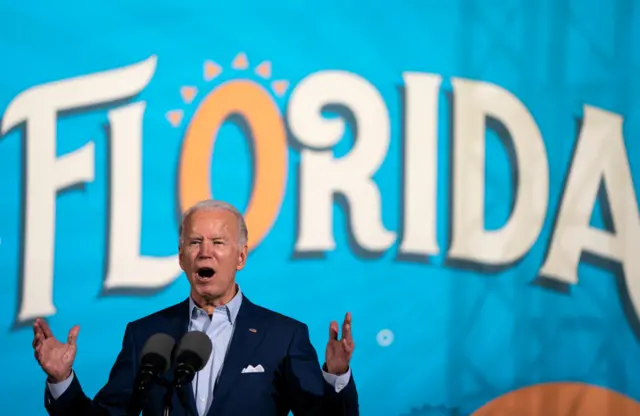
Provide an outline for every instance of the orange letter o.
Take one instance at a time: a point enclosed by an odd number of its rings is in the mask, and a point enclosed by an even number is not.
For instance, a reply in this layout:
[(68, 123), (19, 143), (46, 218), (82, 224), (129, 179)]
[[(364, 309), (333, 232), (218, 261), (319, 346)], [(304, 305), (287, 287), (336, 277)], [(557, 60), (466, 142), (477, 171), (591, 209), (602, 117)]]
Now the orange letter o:
[(184, 141), (179, 166), (179, 199), (182, 212), (199, 201), (212, 198), (210, 179), (210, 166), (217, 132), (226, 119), (234, 113), (243, 117), (252, 131), (255, 151), (254, 183), (245, 217), (249, 233), (248, 247), (250, 251), (259, 244), (271, 228), (279, 212), (286, 188), (287, 170), (287, 147), (286, 134), (280, 111), (269, 93), (257, 83), (245, 80), (238, 80), (225, 83), (211, 91), (197, 109), (188, 127)]

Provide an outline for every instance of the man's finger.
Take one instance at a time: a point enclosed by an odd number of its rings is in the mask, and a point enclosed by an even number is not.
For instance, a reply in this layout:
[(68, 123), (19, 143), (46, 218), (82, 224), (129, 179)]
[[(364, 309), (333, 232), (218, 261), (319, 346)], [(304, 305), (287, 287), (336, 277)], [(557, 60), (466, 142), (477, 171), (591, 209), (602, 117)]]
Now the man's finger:
[(351, 326), (351, 313), (347, 312), (345, 319), (343, 323), (342, 332), (342, 338), (345, 339), (350, 340), (352, 339)]
[(342, 341), (345, 351), (349, 353), (352, 353), (355, 347), (355, 343), (350, 339), (347, 339), (343, 337)]
[(43, 340), (45, 337), (45, 335), (41, 327), (36, 320), (33, 325), (33, 329), (34, 337), (38, 337), (39, 335)]
[(332, 321), (330, 325), (329, 332), (329, 339), (332, 340), (337, 340), (338, 334), (338, 324), (336, 321)]
[(76, 325), (77, 326), (72, 327), (70, 331), (69, 331), (67, 343), (70, 345), (74, 345), (76, 344), (76, 340), (80, 329), (80, 327)]
[(44, 335), (41, 333), (39, 332), (34, 335), (34, 338), (32, 342), (32, 346), (35, 348), (37, 345), (41, 344), (44, 340)]
[(53, 337), (52, 331), (46, 321), (40, 318), (36, 319), (36, 323), (42, 331), (45, 337), (45, 339), (48, 338)]

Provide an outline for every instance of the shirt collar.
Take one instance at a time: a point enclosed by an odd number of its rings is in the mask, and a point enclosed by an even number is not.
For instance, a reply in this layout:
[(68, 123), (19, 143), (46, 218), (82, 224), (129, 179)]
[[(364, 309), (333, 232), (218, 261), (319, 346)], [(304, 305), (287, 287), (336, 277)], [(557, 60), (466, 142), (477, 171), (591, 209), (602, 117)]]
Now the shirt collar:
[[(242, 293), (238, 285), (236, 284), (237, 292), (233, 299), (225, 305), (216, 307), (216, 311), (222, 311), (226, 314), (229, 321), (232, 325), (234, 324), (240, 308), (243, 298)], [(189, 296), (189, 303), (190, 319), (195, 319), (200, 310), (203, 314), (208, 314), (204, 310), (196, 305), (191, 296)]]

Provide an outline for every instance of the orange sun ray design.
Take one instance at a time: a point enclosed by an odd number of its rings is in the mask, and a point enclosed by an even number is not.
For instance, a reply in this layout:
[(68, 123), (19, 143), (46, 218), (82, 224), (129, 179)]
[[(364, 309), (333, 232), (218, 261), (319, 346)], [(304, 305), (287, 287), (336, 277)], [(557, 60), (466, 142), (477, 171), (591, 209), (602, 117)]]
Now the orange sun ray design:
[[(222, 66), (214, 61), (209, 59), (204, 62), (202, 70), (203, 78), (204, 82), (211, 82), (220, 76), (224, 70)], [(283, 98), (289, 88), (289, 81), (280, 79), (277, 79), (270, 82), (270, 88), (275, 97)], [(250, 65), (248, 57), (245, 52), (239, 52), (233, 59), (231, 63), (231, 69), (238, 71), (243, 71), (249, 69)], [(180, 87), (180, 95), (184, 104), (192, 104), (200, 92), (196, 86), (187, 86)], [(272, 75), (272, 65), (271, 61), (265, 60), (254, 68), (255, 75), (267, 81), (271, 79)], [(184, 110), (180, 109), (173, 109), (166, 112), (166, 118), (172, 127), (176, 128), (180, 126), (184, 118)]]

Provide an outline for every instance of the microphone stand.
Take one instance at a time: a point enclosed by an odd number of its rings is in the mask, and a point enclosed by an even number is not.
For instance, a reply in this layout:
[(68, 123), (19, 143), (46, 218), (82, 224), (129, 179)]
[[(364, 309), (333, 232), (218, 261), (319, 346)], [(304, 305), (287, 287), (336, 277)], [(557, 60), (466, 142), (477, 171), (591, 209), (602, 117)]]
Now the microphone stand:
[(155, 383), (161, 386), (166, 386), (166, 382), (160, 377), (155, 375), (145, 383), (145, 384), (133, 393), (133, 396), (130, 400), (126, 412), (126, 416), (139, 416), (143, 409), (146, 400), (148, 400), (148, 394), (153, 388)]
[[(164, 379), (159, 382), (166, 390), (163, 399), (163, 416), (170, 416), (172, 412), (173, 408), (172, 401), (173, 393), (175, 388), (173, 383)], [(185, 409), (188, 415), (189, 411), (184, 402), (183, 404), (181, 399), (181, 403)]]
[(173, 383), (167, 383), (163, 403), (163, 416), (170, 416), (172, 410), (173, 410), (172, 404), (173, 388), (174, 390)]
[(193, 413), (189, 407), (186, 398), (182, 389), (182, 385), (175, 385), (171, 382), (167, 382), (167, 381), (163, 379), (158, 382), (166, 389), (165, 394), (163, 398), (163, 416), (171, 416), (173, 409), (172, 401), (174, 390), (176, 393), (179, 401), (188, 416), (193, 416)]
[(190, 408), (187, 401), (187, 397), (184, 391), (181, 387), (181, 386), (177, 388), (176, 392), (180, 403), (185, 410), (186, 414), (189, 416), (193, 416), (193, 413)]

